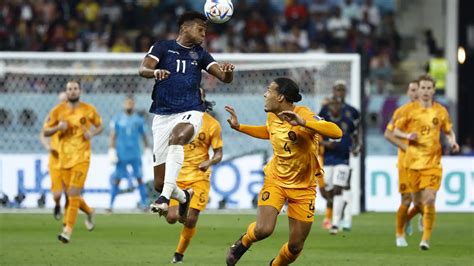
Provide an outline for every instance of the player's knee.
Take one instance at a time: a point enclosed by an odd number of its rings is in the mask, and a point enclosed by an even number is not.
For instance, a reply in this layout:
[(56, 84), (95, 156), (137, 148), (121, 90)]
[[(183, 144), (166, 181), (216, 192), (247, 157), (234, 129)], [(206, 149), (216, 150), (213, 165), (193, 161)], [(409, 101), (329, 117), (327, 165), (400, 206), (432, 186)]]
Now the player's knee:
[(167, 215), (166, 220), (169, 224), (175, 224), (177, 222), (178, 218), (177, 216), (171, 215)]
[(193, 215), (189, 215), (187, 218), (186, 222), (186, 226), (190, 228), (194, 228), (196, 226), (197, 222), (197, 217)]
[(409, 206), (411, 204), (412, 200), (411, 195), (409, 194), (402, 194), (402, 204), (406, 206)]
[(254, 230), (255, 237), (260, 240), (267, 238), (269, 236), (273, 233), (273, 227), (266, 225), (261, 226), (257, 225)]
[(293, 254), (295, 254), (295, 255), (300, 253), (303, 249), (304, 243), (289, 243), (288, 246), (289, 251)]

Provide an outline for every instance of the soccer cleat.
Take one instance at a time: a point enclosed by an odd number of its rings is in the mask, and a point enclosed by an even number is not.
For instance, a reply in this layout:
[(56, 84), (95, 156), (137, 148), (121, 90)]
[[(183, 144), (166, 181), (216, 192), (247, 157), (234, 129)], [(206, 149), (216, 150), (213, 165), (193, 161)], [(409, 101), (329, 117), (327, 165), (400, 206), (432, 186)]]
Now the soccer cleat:
[(194, 193), (192, 189), (186, 189), (188, 190), (184, 190), (184, 192), (186, 196), (186, 202), (181, 204), (180, 202), (178, 210), (179, 217), (178, 221), (183, 224), (186, 222), (187, 218), (187, 216), (191, 200), (192, 197)]
[(181, 263), (183, 263), (183, 259), (184, 255), (179, 253), (175, 252), (171, 262), (174, 264)]
[(104, 210), (105, 214), (108, 215), (112, 215), (113, 213), (113, 209), (112, 208), (108, 208)]
[(423, 232), (423, 217), (421, 214), (418, 219), (418, 230), (419, 232)]
[(95, 213), (93, 210), (89, 215), (88, 213), (85, 221), (85, 225), (88, 231), (92, 231), (95, 227)]
[(60, 205), (56, 205), (54, 208), (54, 217), (56, 220), (60, 220), (61, 218), (61, 209)]
[(330, 233), (330, 235), (336, 235), (338, 232), (339, 231), (337, 226), (333, 225), (329, 231)]
[(69, 243), (70, 241), (71, 233), (66, 230), (63, 230), (62, 233), (57, 236), (58, 240), (65, 244)]
[(399, 247), (407, 247), (408, 245), (407, 241), (406, 241), (405, 237), (401, 236), (403, 237), (396, 237), (396, 246)]
[(409, 236), (413, 235), (413, 227), (411, 221), (407, 221), (405, 225), (405, 234)]
[(226, 260), (226, 265), (229, 266), (233, 266), (239, 261), (242, 256), (242, 255), (249, 249), (245, 247), (242, 242), (242, 239), (245, 234), (244, 234), (230, 247)]
[(429, 245), (428, 241), (424, 240), (422, 240), (419, 245), (420, 249), (423, 250), (429, 250)]
[(150, 205), (150, 211), (154, 213), (158, 213), (161, 216), (166, 216), (168, 212), (169, 204), (169, 199), (167, 199), (163, 196), (160, 196), (156, 201), (151, 204)]
[(323, 229), (328, 230), (331, 228), (331, 220), (327, 218), (325, 218), (323, 222)]

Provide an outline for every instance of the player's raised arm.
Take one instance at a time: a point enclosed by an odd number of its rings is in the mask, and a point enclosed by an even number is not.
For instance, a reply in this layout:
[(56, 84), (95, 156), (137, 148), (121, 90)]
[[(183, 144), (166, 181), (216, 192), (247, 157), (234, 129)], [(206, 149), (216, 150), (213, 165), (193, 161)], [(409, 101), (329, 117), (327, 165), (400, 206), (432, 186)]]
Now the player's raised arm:
[(226, 104), (225, 109), (230, 115), (230, 116), (227, 120), (231, 128), (238, 131), (246, 134), (253, 137), (263, 139), (269, 139), (269, 134), (267, 129), (266, 126), (259, 126), (241, 125), (238, 121), (237, 116), (233, 107)]
[(233, 79), (233, 72), (235, 68), (236, 67), (232, 64), (228, 63), (224, 63), (220, 65), (218, 64), (214, 64), (210, 66), (208, 72), (220, 80), (225, 83), (231, 83)]
[(278, 114), (278, 116), (284, 119), (289, 123), (294, 126), (302, 126), (311, 129), (324, 136), (336, 139), (341, 138), (343, 134), (342, 130), (334, 123), (322, 120), (310, 119), (305, 120), (300, 116), (296, 113), (292, 111), (283, 111)]

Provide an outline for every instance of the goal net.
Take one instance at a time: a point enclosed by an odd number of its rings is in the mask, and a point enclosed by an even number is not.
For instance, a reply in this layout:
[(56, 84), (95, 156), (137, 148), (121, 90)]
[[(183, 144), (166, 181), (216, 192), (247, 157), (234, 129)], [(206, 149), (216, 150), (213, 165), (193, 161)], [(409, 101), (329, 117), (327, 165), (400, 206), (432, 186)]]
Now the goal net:
[[(154, 81), (139, 77), (138, 69), (144, 54), (46, 53), (0, 53), (0, 128), (1, 132), (0, 151), (3, 157), (10, 155), (27, 157), (31, 155), (47, 154), (38, 139), (43, 121), (49, 111), (58, 101), (58, 93), (63, 91), (67, 80), (76, 79), (81, 83), (82, 91), (81, 100), (93, 104), (101, 115), (105, 126), (104, 132), (92, 140), (93, 154), (102, 155), (107, 154), (108, 144), (109, 123), (113, 116), (122, 111), (123, 101), (126, 95), (132, 94), (135, 98), (137, 111), (144, 116), (151, 126), (152, 115), (147, 112), (151, 102), (151, 93)], [(224, 105), (231, 105), (235, 108), (241, 123), (259, 125), (263, 125), (267, 117), (263, 109), (264, 102), (263, 95), (268, 84), (274, 79), (281, 76), (290, 77), (298, 83), (303, 95), (303, 101), (297, 104), (309, 106), (316, 113), (320, 111), (322, 99), (332, 95), (332, 86), (336, 80), (345, 80), (348, 89), (346, 101), (360, 110), (360, 60), (358, 55), (326, 54), (215, 54), (215, 59), (219, 62), (229, 62), (236, 65), (233, 83), (225, 84), (203, 72), (202, 86), (207, 90), (207, 100), (215, 101), (214, 114), (221, 124), (224, 143), (224, 165), (233, 161), (232, 167), (240, 169), (238, 159), (245, 167), (247, 160), (241, 159), (247, 156), (251, 162), (256, 160), (252, 156), (262, 156), (259, 169), (272, 154), (271, 147), (268, 141), (258, 140), (231, 130), (226, 121), (228, 116), (224, 109)], [(239, 183), (246, 178), (244, 172), (223, 167), (214, 171), (213, 188), (220, 186), (222, 194), (216, 194), (213, 198), (222, 198), (238, 185), (233, 184), (226, 188), (218, 182), (224, 183), (227, 175), (239, 175)], [(357, 188), (360, 176), (356, 173), (353, 178)], [(5, 181), (8, 177), (2, 176), (3, 191), (5, 191)], [(245, 204), (236, 207), (250, 207)], [(94, 170), (92, 164), (90, 174)]]

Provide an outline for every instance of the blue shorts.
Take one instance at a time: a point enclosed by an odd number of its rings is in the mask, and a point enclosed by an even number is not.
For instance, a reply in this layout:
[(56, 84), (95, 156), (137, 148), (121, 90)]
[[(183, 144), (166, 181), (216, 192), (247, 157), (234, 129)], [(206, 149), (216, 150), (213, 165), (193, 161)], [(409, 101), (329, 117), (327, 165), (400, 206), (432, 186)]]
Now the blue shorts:
[[(141, 159), (134, 159), (130, 160), (119, 160), (116, 165), (116, 169), (112, 176), (112, 178), (117, 179), (127, 178), (130, 176), (134, 177), (138, 179), (142, 178), (143, 177), (142, 168), (142, 164)], [(127, 165), (131, 165), (132, 170), (131, 174), (127, 169)]]

